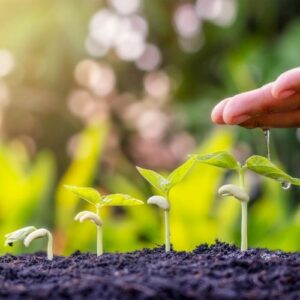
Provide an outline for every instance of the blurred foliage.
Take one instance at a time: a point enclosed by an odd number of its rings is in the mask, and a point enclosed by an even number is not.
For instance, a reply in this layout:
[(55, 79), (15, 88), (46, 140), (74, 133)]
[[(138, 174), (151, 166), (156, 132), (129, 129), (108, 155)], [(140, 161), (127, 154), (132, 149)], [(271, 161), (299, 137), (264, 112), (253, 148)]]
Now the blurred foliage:
[[(282, 72), (299, 65), (300, 31), (299, 2), (295, 0), (239, 0), (224, 0), (234, 12), (232, 22), (225, 24), (222, 18), (228, 10), (223, 9), (216, 19), (194, 15), (200, 12), (193, 9), (202, 3), (217, 3), (219, 0), (163, 1), (159, 0), (145, 1), (135, 16), (148, 28), (144, 42), (153, 44), (160, 55), (160, 62), (152, 69), (144, 70), (137, 61), (129, 61), (114, 49), (99, 57), (87, 52), (86, 39), (91, 33), (91, 21), (99, 11), (109, 8), (114, 20), (119, 17), (109, 1), (93, 0), (0, 0), (0, 173), (0, 244), (5, 233), (27, 225), (50, 226), (55, 234), (56, 252), (71, 253), (76, 249), (94, 251), (96, 229), (90, 224), (75, 224), (73, 216), (86, 205), (62, 190), (63, 184), (95, 186), (103, 193), (126, 193), (143, 200), (155, 192), (137, 173), (134, 166), (138, 165), (168, 172), (182, 162), (188, 153), (205, 153), (222, 150), (232, 150), (242, 162), (253, 153), (264, 155), (266, 150), (261, 130), (229, 129), (213, 129), (210, 120), (210, 110), (219, 99), (257, 87), (273, 80)], [(176, 249), (191, 249), (201, 242), (213, 242), (215, 238), (238, 243), (240, 210), (239, 205), (234, 199), (219, 199), (216, 195), (217, 188), (222, 182), (238, 180), (231, 174), (209, 166), (197, 165), (188, 177), (171, 192), (171, 239)], [(249, 245), (300, 251), (300, 190), (294, 187), (284, 192), (278, 184), (248, 173), (247, 186), (251, 192), (249, 227)], [(157, 208), (146, 206), (141, 207), (103, 209), (105, 251), (126, 251), (144, 247), (152, 247), (163, 242), (162, 217)], [(300, 178), (299, 130), (285, 130), (272, 130), (271, 139), (272, 159), (282, 162), (289, 174)], [(186, 30), (177, 26), (189, 22), (176, 23), (176, 17), (181, 8), (198, 27), (193, 38), (181, 36)], [(14, 58), (14, 68), (8, 75), (2, 76), (4, 62), (2, 49), (9, 51)], [(122, 53), (131, 54), (138, 48), (129, 42)], [(25, 249), (18, 246), (12, 250), (17, 252)]]

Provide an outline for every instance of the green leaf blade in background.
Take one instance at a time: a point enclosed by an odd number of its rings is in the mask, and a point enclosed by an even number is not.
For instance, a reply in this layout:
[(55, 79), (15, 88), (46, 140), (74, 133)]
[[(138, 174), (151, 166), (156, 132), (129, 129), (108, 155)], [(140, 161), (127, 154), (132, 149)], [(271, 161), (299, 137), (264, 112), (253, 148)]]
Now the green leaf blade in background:
[(145, 203), (144, 202), (133, 197), (129, 195), (125, 194), (121, 194), (117, 193), (118, 194), (113, 194), (105, 196), (102, 197), (100, 202), (101, 206), (135, 206), (142, 205)]
[(169, 182), (168, 186), (168, 190), (169, 190), (180, 182), (186, 177), (193, 167), (196, 161), (196, 157), (194, 156), (192, 156), (186, 161), (172, 172), (168, 177), (167, 179)]
[(239, 162), (234, 158), (234, 156), (229, 153), (225, 151), (220, 151), (201, 156), (200, 155), (196, 155), (197, 161), (201, 163), (207, 164), (222, 168), (234, 170), (239, 170), (240, 166)]
[(70, 191), (76, 196), (88, 202), (93, 205), (96, 205), (100, 203), (101, 199), (100, 193), (95, 189), (88, 187), (82, 187), (66, 185), (64, 187), (68, 190)]
[(169, 180), (163, 177), (163, 176), (156, 172), (152, 170), (146, 169), (139, 167), (137, 167), (138, 172), (154, 187), (159, 191), (163, 193), (166, 193), (168, 188), (169, 182)]
[(292, 184), (296, 185), (300, 185), (300, 179), (292, 177), (283, 171), (269, 160), (263, 156), (255, 155), (247, 159), (245, 166), (250, 170), (258, 174), (278, 181), (282, 183), (286, 182)]

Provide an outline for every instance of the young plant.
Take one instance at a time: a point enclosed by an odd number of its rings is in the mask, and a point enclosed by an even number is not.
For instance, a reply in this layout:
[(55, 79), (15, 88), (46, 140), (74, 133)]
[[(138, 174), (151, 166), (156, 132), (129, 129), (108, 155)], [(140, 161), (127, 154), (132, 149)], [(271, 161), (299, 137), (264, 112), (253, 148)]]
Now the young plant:
[(196, 157), (191, 157), (184, 163), (172, 172), (169, 176), (165, 177), (156, 172), (152, 170), (146, 169), (139, 167), (137, 167), (138, 172), (154, 187), (163, 195), (161, 196), (154, 196), (150, 197), (147, 201), (148, 204), (154, 204), (158, 206), (164, 210), (165, 228), (165, 251), (168, 252), (170, 251), (170, 232), (169, 217), (170, 203), (169, 198), (170, 190), (179, 183), (181, 182), (191, 169), (196, 161)]
[(222, 186), (217, 192), (222, 196), (232, 196), (241, 202), (241, 210), (242, 214), (241, 221), (241, 251), (245, 251), (248, 247), (247, 236), (247, 224), (249, 195), (246, 193), (244, 183), (244, 174), (245, 166), (241, 166), (241, 164), (230, 154), (224, 151), (220, 151), (206, 155), (193, 155), (196, 157), (197, 161), (206, 164), (211, 165), (222, 168), (236, 171), (239, 177), (239, 186), (231, 184)]
[(244, 179), (244, 171), (248, 169), (262, 176), (267, 177), (280, 182), (283, 188), (286, 189), (292, 185), (300, 185), (300, 179), (290, 176), (274, 164), (268, 159), (266, 157), (255, 155), (248, 158), (243, 166), (230, 154), (224, 151), (223, 151), (201, 156), (196, 154), (195, 156), (199, 162), (219, 167), (236, 171), (239, 177), (240, 186), (233, 185), (231, 184), (220, 187), (218, 193), (222, 196), (233, 196), (241, 202), (242, 217), (241, 222), (241, 251), (247, 250), (247, 210), (249, 199), (249, 195), (245, 192)]
[(5, 235), (5, 246), (13, 246), (14, 243), (18, 241), (23, 241), (25, 248), (29, 246), (33, 240), (40, 238), (46, 237), (48, 238), (47, 251), (47, 256), (48, 260), (52, 260), (53, 258), (53, 241), (52, 234), (47, 229), (43, 228), (38, 229), (33, 226), (28, 226), (15, 231)]
[(124, 194), (112, 194), (103, 196), (95, 189), (87, 187), (70, 186), (66, 185), (65, 188), (69, 190), (76, 196), (86, 201), (91, 204), (95, 207), (95, 212), (88, 211), (84, 211), (80, 212), (76, 215), (74, 219), (79, 222), (90, 221), (96, 225), (97, 229), (97, 256), (103, 255), (103, 241), (102, 222), (100, 214), (100, 211), (103, 206), (131, 206), (142, 205), (145, 203), (142, 201), (134, 198), (128, 195)]

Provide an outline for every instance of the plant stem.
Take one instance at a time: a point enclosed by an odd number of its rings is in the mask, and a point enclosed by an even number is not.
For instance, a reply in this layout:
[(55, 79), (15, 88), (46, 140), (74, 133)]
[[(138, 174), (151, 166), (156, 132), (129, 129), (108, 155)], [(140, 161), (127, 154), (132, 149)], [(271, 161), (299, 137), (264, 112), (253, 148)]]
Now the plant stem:
[[(99, 256), (103, 254), (103, 233), (102, 226), (97, 226), (97, 256)], [(96, 206), (96, 211), (97, 215), (101, 218), (100, 213), (100, 207), (98, 206)]]
[[(245, 251), (248, 249), (247, 232), (248, 207), (248, 203), (246, 202), (241, 202), (241, 251)], [(239, 176), (240, 187), (243, 189), (245, 189), (244, 178), (244, 169), (242, 168), (238, 170)]]
[(170, 250), (170, 233), (169, 216), (169, 210), (165, 210), (164, 212), (165, 220), (165, 252), (169, 252)]
[(53, 238), (51, 233), (50, 232), (49, 230), (47, 233), (48, 237), (47, 252), (47, 256), (48, 260), (52, 260), (53, 258)]
[(247, 234), (247, 217), (248, 203), (246, 202), (241, 202), (242, 217), (241, 218), (241, 251), (245, 251), (248, 249)]

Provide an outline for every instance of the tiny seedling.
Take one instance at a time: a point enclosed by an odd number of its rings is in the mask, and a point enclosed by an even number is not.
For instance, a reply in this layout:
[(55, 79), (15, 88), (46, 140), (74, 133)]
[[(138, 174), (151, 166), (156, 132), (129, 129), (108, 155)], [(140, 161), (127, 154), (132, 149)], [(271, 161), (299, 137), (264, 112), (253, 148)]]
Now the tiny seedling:
[(103, 239), (102, 222), (100, 214), (100, 211), (103, 206), (129, 206), (144, 205), (143, 201), (134, 198), (128, 195), (124, 194), (114, 194), (106, 195), (102, 196), (97, 190), (89, 187), (82, 187), (65, 185), (65, 188), (69, 190), (76, 196), (92, 204), (95, 208), (95, 213), (90, 211), (84, 211), (80, 212), (76, 215), (74, 219), (79, 222), (90, 221), (96, 225), (97, 229), (97, 256), (103, 255)]
[(33, 240), (40, 238), (46, 237), (48, 238), (47, 251), (47, 256), (48, 260), (52, 260), (53, 258), (53, 241), (52, 234), (47, 229), (43, 228), (38, 229), (33, 226), (29, 226), (17, 230), (8, 234), (5, 235), (5, 246), (13, 246), (14, 243), (18, 241), (23, 241), (25, 248), (29, 246)]
[(239, 186), (231, 184), (225, 185), (219, 188), (218, 193), (222, 196), (232, 196), (241, 202), (242, 217), (241, 220), (241, 251), (247, 250), (247, 215), (249, 196), (245, 191), (244, 178), (244, 173), (246, 169), (248, 169), (262, 176), (267, 177), (280, 182), (283, 188), (285, 189), (289, 188), (292, 184), (296, 185), (300, 185), (300, 179), (292, 177), (283, 171), (268, 159), (262, 156), (255, 155), (248, 158), (243, 166), (230, 154), (224, 151), (221, 151), (202, 156), (200, 155), (193, 155), (199, 162), (222, 168), (237, 171), (239, 178)]
[(165, 177), (158, 173), (152, 170), (146, 169), (139, 167), (136, 168), (142, 176), (154, 187), (163, 195), (161, 196), (154, 196), (150, 197), (147, 201), (148, 204), (154, 204), (164, 210), (165, 228), (165, 251), (168, 252), (170, 251), (170, 236), (169, 213), (170, 207), (169, 196), (170, 190), (176, 185), (182, 181), (186, 175), (187, 175), (194, 165), (196, 161), (195, 157), (191, 157), (184, 163), (176, 169), (167, 177)]

